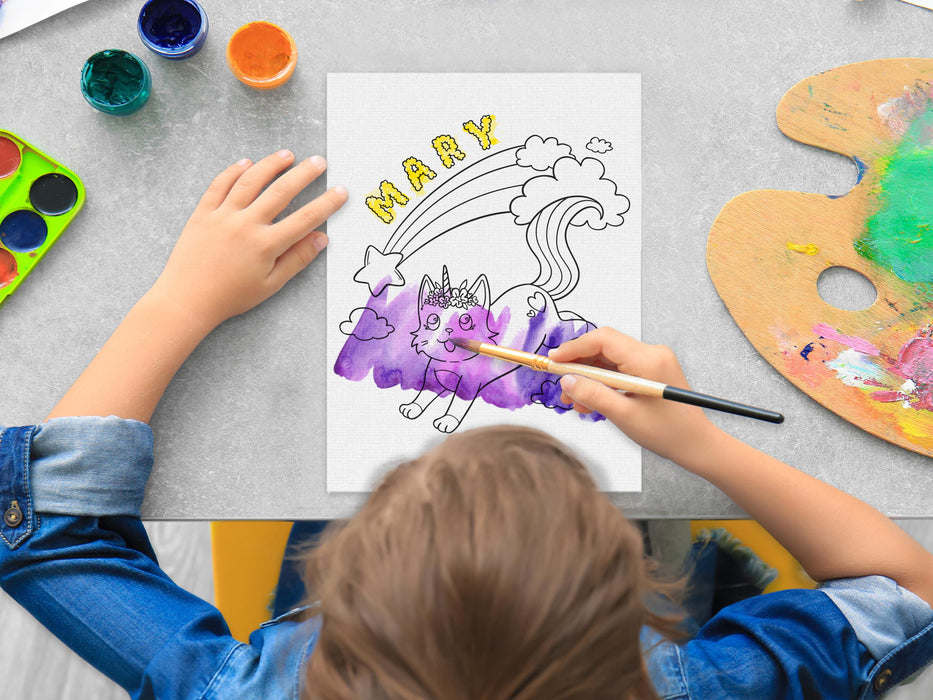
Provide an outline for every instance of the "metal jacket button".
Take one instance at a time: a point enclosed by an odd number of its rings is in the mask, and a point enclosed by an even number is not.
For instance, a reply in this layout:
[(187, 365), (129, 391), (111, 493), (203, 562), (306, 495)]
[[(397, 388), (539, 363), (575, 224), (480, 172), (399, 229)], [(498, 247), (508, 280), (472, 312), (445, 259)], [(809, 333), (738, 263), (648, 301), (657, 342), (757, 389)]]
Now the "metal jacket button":
[(13, 528), (17, 527), (23, 521), (23, 514), (18, 504), (18, 501), (14, 500), (4, 514), (3, 519), (6, 525)]
[(894, 672), (889, 668), (886, 668), (874, 679), (873, 686), (876, 691), (881, 691), (887, 686)]

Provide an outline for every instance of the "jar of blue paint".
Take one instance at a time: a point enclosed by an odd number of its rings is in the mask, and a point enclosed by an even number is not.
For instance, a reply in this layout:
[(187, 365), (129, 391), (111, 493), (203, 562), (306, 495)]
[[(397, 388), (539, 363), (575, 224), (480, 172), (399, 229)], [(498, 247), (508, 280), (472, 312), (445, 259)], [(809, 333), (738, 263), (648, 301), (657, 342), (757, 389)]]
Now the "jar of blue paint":
[(142, 41), (151, 51), (167, 59), (180, 60), (189, 58), (197, 53), (204, 44), (208, 31), (208, 20), (206, 12), (196, 0), (148, 0), (142, 7), (138, 20), (138, 32)]

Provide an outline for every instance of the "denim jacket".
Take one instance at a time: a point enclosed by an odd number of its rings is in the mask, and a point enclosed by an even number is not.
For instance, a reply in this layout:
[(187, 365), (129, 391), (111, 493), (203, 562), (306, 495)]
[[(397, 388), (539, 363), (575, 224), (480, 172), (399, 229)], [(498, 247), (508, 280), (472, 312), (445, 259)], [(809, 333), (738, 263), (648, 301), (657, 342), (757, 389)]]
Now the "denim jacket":
[[(90, 663), (127, 690), (131, 697), (166, 700), (255, 698), (299, 700), (304, 666), (320, 630), (320, 618), (301, 619), (293, 612), (265, 624), (244, 644), (233, 639), (218, 609), (175, 585), (159, 567), (139, 517), (152, 459), (152, 432), (146, 424), (115, 418), (59, 418), (42, 425), (0, 430), (0, 585), (43, 624)], [(648, 628), (642, 634), (649, 670), (660, 695), (667, 700), (729, 698), (876, 698), (933, 660), (933, 612), (926, 603), (882, 576), (831, 582), (816, 591), (788, 591), (760, 596), (729, 606), (704, 625), (694, 639), (679, 645), (662, 641)]]

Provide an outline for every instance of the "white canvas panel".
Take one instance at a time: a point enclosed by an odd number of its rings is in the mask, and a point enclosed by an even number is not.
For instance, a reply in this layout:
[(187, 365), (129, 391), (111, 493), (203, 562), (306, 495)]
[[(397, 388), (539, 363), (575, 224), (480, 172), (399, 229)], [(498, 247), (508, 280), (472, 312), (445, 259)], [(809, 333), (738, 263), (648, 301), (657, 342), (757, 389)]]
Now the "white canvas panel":
[(328, 76), (328, 184), (344, 184), (351, 194), (347, 205), (328, 221), (327, 284), (327, 485), (330, 492), (370, 491), (384, 471), (399, 461), (415, 457), (453, 431), (504, 423), (528, 425), (550, 433), (572, 446), (592, 470), (603, 491), (639, 491), (641, 482), (641, 451), (607, 421), (581, 417), (561, 404), (556, 377), (475, 355), (456, 347), (449, 338), (461, 337), (540, 353), (595, 326), (609, 325), (638, 338), (640, 331), (641, 171), (640, 76), (635, 74), (332, 74)]

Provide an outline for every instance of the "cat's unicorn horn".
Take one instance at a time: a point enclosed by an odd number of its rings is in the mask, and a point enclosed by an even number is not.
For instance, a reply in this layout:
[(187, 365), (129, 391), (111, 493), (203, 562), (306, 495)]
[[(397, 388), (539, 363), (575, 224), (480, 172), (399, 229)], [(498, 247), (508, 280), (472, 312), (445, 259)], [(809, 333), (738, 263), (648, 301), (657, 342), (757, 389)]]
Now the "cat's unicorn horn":
[(442, 271), (442, 282), (441, 286), (442, 290), (445, 294), (449, 294), (451, 291), (451, 286), (447, 267), (444, 264)]

